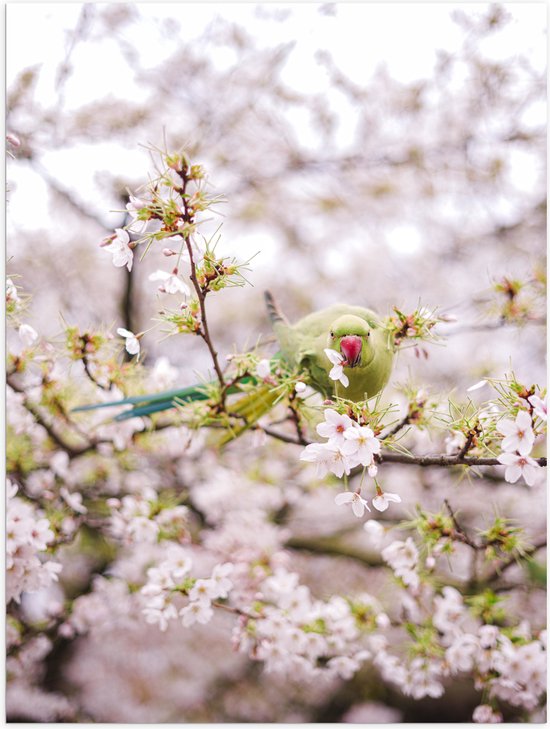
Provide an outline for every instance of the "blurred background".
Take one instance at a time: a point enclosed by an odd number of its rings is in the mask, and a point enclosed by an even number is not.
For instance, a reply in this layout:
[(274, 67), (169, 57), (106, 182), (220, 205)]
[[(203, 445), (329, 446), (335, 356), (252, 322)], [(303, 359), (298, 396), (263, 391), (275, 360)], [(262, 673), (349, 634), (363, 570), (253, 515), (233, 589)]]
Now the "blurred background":
[[(420, 304), (448, 316), (437, 332), (448, 337), (443, 347), (430, 347), (428, 358), (399, 354), (393, 386), (409, 379), (440, 392), (460, 394), (483, 376), (501, 377), (512, 368), (520, 382), (545, 384), (546, 126), (546, 8), (544, 4), (290, 3), (67, 4), (27, 3), (7, 7), (7, 130), (22, 142), (7, 163), (7, 274), (17, 273), (33, 300), (28, 320), (43, 336), (58, 337), (65, 321), (83, 327), (124, 326), (135, 332), (147, 329), (162, 299), (147, 276), (166, 262), (158, 253), (136, 262), (131, 273), (115, 267), (98, 243), (116, 227), (124, 226), (128, 190), (134, 192), (154, 170), (146, 144), (171, 150), (182, 148), (208, 171), (211, 190), (226, 197), (219, 216), (205, 224), (205, 234), (223, 223), (219, 251), (251, 261), (250, 287), (228, 289), (209, 300), (210, 330), (222, 355), (254, 344), (260, 334), (269, 332), (262, 292), (269, 287), (291, 321), (337, 301), (367, 306), (387, 317), (395, 306), (408, 313)], [(324, 692), (289, 690), (282, 678), (260, 678), (258, 665), (244, 665), (209, 625), (177, 642), (149, 627), (110, 633), (108, 654), (105, 636), (73, 646), (52, 686), (72, 686), (89, 715), (100, 721), (412, 721), (425, 716), (380, 690), (369, 709), (354, 709), (347, 695), (327, 702)], [(166, 355), (183, 385), (193, 382), (211, 365), (199, 338), (164, 338), (155, 331), (144, 340), (146, 365)], [(526, 504), (503, 485), (503, 508), (526, 518), (544, 502), (537, 496)], [(181, 653), (197, 656), (196, 645), (204, 640), (215, 652), (191, 673)], [(138, 638), (150, 647), (130, 671), (124, 652)], [(335, 591), (353, 583), (353, 570), (336, 578)], [(323, 567), (304, 561), (303, 569), (315, 582)], [(206, 711), (201, 703), (215, 687), (220, 700)], [(400, 471), (402, 493), (420, 483)], [(188, 676), (183, 694), (180, 682), (165, 679), (173, 671)], [(146, 677), (152, 672), (160, 677), (151, 687)]]

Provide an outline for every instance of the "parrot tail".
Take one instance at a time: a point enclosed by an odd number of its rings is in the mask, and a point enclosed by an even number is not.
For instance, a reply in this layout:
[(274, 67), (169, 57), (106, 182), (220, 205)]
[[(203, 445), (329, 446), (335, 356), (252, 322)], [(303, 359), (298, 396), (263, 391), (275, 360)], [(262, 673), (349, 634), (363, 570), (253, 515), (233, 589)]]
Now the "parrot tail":
[(154, 394), (128, 397), (117, 401), (101, 403), (81, 406), (73, 409), (73, 412), (86, 411), (129, 404), (133, 405), (132, 409), (127, 410), (115, 416), (114, 421), (123, 421), (133, 417), (145, 416), (154, 413), (174, 408), (179, 404), (208, 399), (209, 395), (206, 393), (206, 389), (199, 385), (196, 385), (185, 388)]
[(230, 441), (237, 438), (255, 424), (261, 417), (265, 415), (276, 405), (278, 400), (283, 396), (279, 389), (274, 389), (264, 385), (239, 399), (227, 408), (231, 415), (241, 421), (236, 425), (231, 426), (218, 442), (218, 445), (224, 445)]
[(268, 314), (270, 320), (273, 325), (278, 322), (280, 322), (288, 326), (288, 322), (282, 313), (280, 309), (275, 301), (273, 296), (270, 291), (265, 291), (264, 296)]

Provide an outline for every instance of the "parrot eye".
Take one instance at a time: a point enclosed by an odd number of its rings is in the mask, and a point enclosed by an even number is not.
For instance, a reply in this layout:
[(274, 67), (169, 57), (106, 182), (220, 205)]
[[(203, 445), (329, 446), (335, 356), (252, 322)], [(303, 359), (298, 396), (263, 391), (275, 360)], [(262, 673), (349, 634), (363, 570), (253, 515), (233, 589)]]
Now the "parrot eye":
[(335, 333), (331, 332), (330, 333), (331, 338), (334, 338), (334, 334)]

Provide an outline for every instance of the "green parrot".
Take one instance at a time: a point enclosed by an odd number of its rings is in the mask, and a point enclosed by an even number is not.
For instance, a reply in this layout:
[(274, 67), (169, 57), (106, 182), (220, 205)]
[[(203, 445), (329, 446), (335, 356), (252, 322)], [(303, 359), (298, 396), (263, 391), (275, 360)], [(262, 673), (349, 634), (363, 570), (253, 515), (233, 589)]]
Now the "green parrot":
[[(289, 368), (303, 374), (302, 379), (326, 398), (335, 396), (357, 402), (369, 399), (378, 394), (388, 382), (391, 372), (395, 350), (389, 334), (383, 327), (377, 315), (372, 311), (363, 307), (337, 304), (304, 317), (294, 325), (289, 324), (278, 308), (270, 292), (265, 292), (267, 311), (280, 348), (274, 359), (283, 361)], [(79, 411), (130, 404), (133, 408), (117, 415), (115, 420), (148, 415), (191, 402), (209, 398), (203, 386), (195, 385), (190, 387), (155, 394), (130, 397), (114, 402), (82, 406), (75, 409)], [(243, 394), (238, 385), (228, 389), (228, 394), (241, 393), (241, 397), (228, 408), (241, 422), (221, 442), (226, 442), (239, 435), (272, 409), (280, 395), (279, 391), (253, 377), (245, 377), (240, 383), (259, 384), (253, 391)]]

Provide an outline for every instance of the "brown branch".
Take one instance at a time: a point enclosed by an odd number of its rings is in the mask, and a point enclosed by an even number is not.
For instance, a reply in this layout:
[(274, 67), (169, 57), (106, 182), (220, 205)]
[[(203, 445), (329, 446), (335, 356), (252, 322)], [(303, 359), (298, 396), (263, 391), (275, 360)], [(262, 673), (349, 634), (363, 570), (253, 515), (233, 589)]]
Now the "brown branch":
[(285, 543), (285, 547), (289, 549), (349, 558), (368, 566), (375, 567), (382, 566), (384, 563), (379, 554), (364, 551), (351, 545), (347, 545), (343, 544), (332, 536), (328, 537), (301, 537), (293, 536)]
[[(460, 465), (471, 466), (503, 466), (495, 457), (459, 457), (459, 454), (453, 456), (437, 455), (418, 456), (405, 454), (391, 453), (384, 453), (379, 458), (379, 462), (398, 463), (415, 465), (423, 467), (446, 467)], [(546, 467), (547, 461), (546, 457), (535, 459), (539, 466)]]
[[(386, 452), (376, 457), (377, 463), (394, 463), (414, 465), (422, 467), (448, 467), (462, 465), (471, 467), (480, 466), (502, 466), (498, 459), (493, 457), (474, 457), (462, 456), (459, 454), (449, 456), (440, 454), (436, 455), (416, 456), (412, 454), (390, 453)], [(312, 442), (305, 439), (301, 441), (296, 438), (274, 430), (268, 426), (262, 428), (266, 434), (274, 438), (290, 444), (305, 446)], [(541, 457), (535, 460), (541, 468), (547, 466), (547, 457)]]
[(448, 500), (444, 498), (444, 503), (448, 511), (452, 521), (455, 532), (454, 538), (455, 538), (471, 547), (474, 550), (478, 550), (483, 548), (483, 546), (478, 544), (472, 540), (470, 538), (466, 533), (457, 520), (454, 512)]
[(498, 580), (503, 572), (515, 564), (517, 564), (519, 560), (524, 559), (531, 556), (541, 549), (545, 548), (547, 545), (547, 541), (546, 537), (543, 537), (533, 545), (527, 548), (520, 554), (509, 558), (509, 559), (483, 579), (483, 583), (489, 584)]
[(60, 448), (66, 452), (70, 459), (76, 458), (86, 453), (94, 450), (100, 443), (111, 443), (111, 441), (106, 439), (102, 439), (91, 441), (84, 445), (80, 446), (73, 446), (64, 438), (48, 420), (37, 406), (28, 399), (25, 389), (15, 383), (12, 377), (8, 376), (7, 381), (8, 386), (14, 391), (24, 396), (23, 405), (26, 409), (35, 419), (38, 424), (43, 427), (53, 442)]
[(390, 437), (395, 435), (404, 427), (410, 423), (410, 413), (406, 413), (408, 414), (392, 428), (386, 433), (379, 435), (380, 440), (384, 440)]

